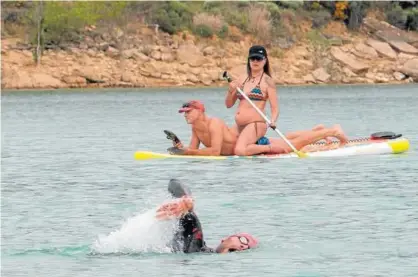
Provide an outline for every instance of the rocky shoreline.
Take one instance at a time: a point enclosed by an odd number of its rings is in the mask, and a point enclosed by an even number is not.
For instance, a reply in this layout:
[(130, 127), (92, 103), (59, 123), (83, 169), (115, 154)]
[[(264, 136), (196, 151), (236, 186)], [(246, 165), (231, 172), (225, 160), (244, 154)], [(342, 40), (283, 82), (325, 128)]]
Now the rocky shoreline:
[[(90, 38), (80, 45), (66, 50), (45, 50), (40, 66), (35, 65), (32, 51), (25, 49), (18, 49), (12, 44), (2, 39), (2, 89), (42, 89), (108, 87), (179, 87), (226, 86), (225, 81), (221, 78), (222, 74), (226, 69), (233, 76), (245, 71), (247, 49), (252, 45), (252, 38), (244, 37), (238, 41), (200, 40), (191, 35), (163, 35), (151, 42), (127, 43), (124, 50), (119, 50), (111, 43), (102, 38), (99, 40)], [(386, 23), (366, 18), (362, 34), (338, 37), (324, 33), (327, 46), (301, 41), (289, 47), (278, 49), (268, 49), (274, 79), (278, 85), (339, 84), (407, 83), (418, 82), (418, 35), (402, 32)], [(130, 41), (135, 40), (133, 35)]]

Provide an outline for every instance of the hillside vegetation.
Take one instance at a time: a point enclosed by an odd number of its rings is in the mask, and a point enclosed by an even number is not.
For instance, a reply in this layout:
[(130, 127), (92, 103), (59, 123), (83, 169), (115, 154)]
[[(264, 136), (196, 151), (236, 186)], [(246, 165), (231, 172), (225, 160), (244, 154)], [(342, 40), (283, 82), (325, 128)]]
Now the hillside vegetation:
[(34, 46), (39, 43), (41, 48), (63, 47), (82, 41), (88, 25), (107, 31), (109, 27), (125, 30), (130, 23), (140, 23), (147, 25), (157, 24), (160, 30), (169, 34), (174, 34), (184, 31), (189, 31), (200, 37), (217, 37), (222, 39), (239, 40), (240, 35), (250, 34), (268, 46), (283, 44), (283, 40), (294, 41), (298, 39), (298, 35), (293, 32), (292, 25), (297, 25), (303, 20), (310, 19), (313, 27), (320, 28), (332, 20), (343, 21), (347, 26), (349, 30), (356, 30), (361, 26), (363, 18), (370, 9), (379, 10), (386, 21), (402, 29), (409, 30), (418, 30), (418, 1), (403, 2), (391, 1), (377, 1), (373, 2), (355, 1), (269, 1), (259, 2), (241, 1), (237, 2), (205, 1), (198, 2), (192, 1), (139, 2), (117, 1), (69, 1), (61, 2), (55, 1), (41, 2), (15, 1), (13, 2), (2, 2), (2, 38), (17, 36), (23, 38), (25, 42)]

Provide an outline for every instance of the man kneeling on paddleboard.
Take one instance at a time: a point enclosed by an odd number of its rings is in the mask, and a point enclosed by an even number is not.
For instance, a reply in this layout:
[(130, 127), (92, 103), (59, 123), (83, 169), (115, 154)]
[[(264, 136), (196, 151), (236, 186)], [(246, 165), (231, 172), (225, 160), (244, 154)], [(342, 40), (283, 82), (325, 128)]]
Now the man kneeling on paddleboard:
[[(184, 155), (217, 156), (222, 155), (235, 155), (235, 147), (239, 133), (236, 127), (228, 127), (223, 120), (215, 117), (208, 117), (205, 112), (205, 108), (203, 103), (196, 100), (185, 103), (179, 111), (179, 113), (184, 113), (185, 121), (192, 126), (192, 135), (189, 147), (185, 148), (175, 135), (171, 133), (174, 146), (168, 149), (171, 154)], [(330, 137), (336, 137), (340, 142), (339, 146), (344, 145), (348, 140), (340, 126), (336, 125), (331, 128), (327, 128), (322, 125), (318, 125), (311, 130), (291, 132), (285, 136), (298, 151), (306, 146), (322, 140), (330, 141)], [(271, 138), (263, 137), (257, 141), (257, 145), (264, 145), (266, 154), (282, 154), (292, 152), (292, 150), (286, 142), (281, 138)], [(201, 142), (207, 148), (198, 149)]]
[(168, 190), (175, 199), (174, 201), (163, 205), (157, 209), (157, 213), (156, 217), (160, 220), (166, 220), (174, 218), (179, 218), (179, 229), (175, 234), (171, 243), (171, 248), (173, 252), (195, 253), (195, 252), (216, 253), (224, 253), (247, 250), (256, 247), (258, 242), (252, 235), (245, 233), (238, 233), (225, 238), (224, 238), (216, 249), (211, 248), (207, 246), (204, 240), (201, 224), (193, 209), (193, 201), (190, 190), (177, 179), (171, 179), (168, 186)]

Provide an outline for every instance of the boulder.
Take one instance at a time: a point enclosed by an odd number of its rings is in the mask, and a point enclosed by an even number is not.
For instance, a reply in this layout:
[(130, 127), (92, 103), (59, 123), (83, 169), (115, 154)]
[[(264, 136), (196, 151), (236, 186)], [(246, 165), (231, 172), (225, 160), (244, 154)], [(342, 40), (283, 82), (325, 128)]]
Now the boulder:
[(416, 83), (418, 80), (418, 58), (407, 61), (404, 65), (403, 65), (399, 71), (404, 74), (409, 76), (413, 78)]
[(331, 76), (327, 73), (325, 69), (321, 67), (312, 72), (312, 76), (317, 80), (323, 82), (327, 82), (330, 78)]
[(366, 44), (372, 47), (380, 54), (385, 57), (395, 60), (397, 56), (396, 52), (392, 49), (388, 43), (379, 41), (372, 39), (368, 39), (366, 42)]
[(367, 70), (369, 66), (362, 62), (356, 59), (352, 54), (346, 53), (342, 51), (337, 47), (332, 47), (331, 50), (331, 55), (338, 61), (346, 65), (352, 70), (355, 72), (359, 72)]
[(398, 41), (393, 40), (389, 41), (389, 43), (392, 47), (400, 52), (406, 53), (409, 54), (418, 54), (418, 49), (411, 45), (403, 41)]
[(370, 59), (374, 59), (378, 58), (378, 54), (375, 49), (362, 43), (359, 43), (355, 45), (353, 53), (354, 54), (359, 57), (362, 58)]

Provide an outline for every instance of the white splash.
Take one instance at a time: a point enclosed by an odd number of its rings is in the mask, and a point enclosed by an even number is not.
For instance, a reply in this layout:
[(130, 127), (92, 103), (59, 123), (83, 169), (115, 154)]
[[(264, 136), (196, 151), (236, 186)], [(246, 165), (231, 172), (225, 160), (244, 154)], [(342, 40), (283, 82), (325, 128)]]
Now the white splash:
[(170, 248), (166, 245), (170, 242), (177, 227), (176, 220), (160, 221), (155, 218), (156, 209), (152, 209), (128, 219), (121, 227), (120, 229), (113, 232), (106, 236), (99, 236), (97, 240), (94, 243), (92, 248), (96, 252), (104, 254), (107, 253), (126, 253), (149, 252), (154, 252), (165, 253), (170, 252)]

